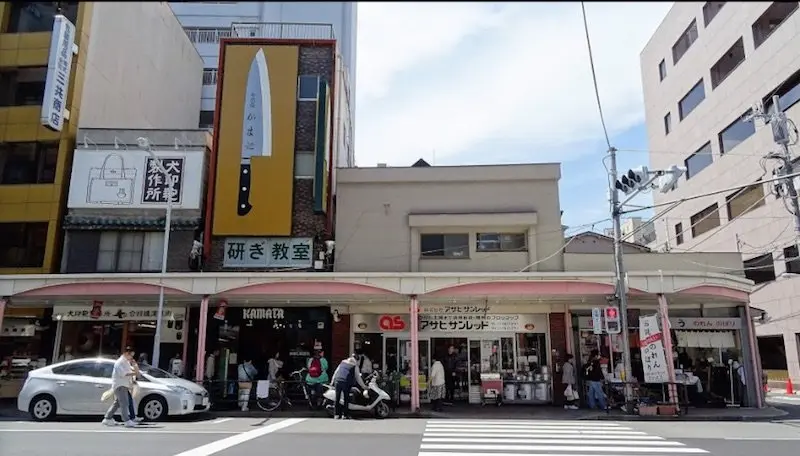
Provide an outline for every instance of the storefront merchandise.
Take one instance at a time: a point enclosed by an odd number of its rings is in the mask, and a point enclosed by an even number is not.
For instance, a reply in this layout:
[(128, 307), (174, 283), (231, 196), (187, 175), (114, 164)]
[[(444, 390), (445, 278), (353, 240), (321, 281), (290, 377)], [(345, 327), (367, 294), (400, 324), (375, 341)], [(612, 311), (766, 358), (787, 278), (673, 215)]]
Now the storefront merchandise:
[(17, 397), (28, 371), (45, 366), (47, 362), (49, 346), (52, 342), (53, 329), (49, 309), (33, 308), (7, 307), (5, 311), (5, 315), (0, 326), (0, 399)]

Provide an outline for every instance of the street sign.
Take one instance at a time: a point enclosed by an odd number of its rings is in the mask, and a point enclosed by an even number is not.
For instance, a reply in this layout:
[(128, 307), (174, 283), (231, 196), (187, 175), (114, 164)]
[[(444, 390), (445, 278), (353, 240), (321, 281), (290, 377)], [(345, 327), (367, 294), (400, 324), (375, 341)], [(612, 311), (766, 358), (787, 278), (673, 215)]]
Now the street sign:
[(601, 308), (592, 308), (592, 327), (594, 334), (603, 334), (603, 330), (604, 326), (602, 317), (603, 311)]

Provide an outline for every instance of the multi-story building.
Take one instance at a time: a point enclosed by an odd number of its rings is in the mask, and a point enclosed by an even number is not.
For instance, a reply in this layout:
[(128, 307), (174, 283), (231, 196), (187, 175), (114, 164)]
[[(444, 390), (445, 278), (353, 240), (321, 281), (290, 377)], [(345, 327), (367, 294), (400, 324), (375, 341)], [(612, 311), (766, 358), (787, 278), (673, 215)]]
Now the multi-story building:
[[(337, 106), (337, 115), (348, 119), (342, 126), (348, 145), (352, 144), (352, 132), (355, 116), (357, 11), (357, 2), (171, 2), (171, 7), (204, 60), (202, 101), (199, 122), (201, 128), (212, 127), (217, 103), (217, 77), (219, 68), (220, 40), (226, 38), (301, 39), (336, 40)], [(342, 167), (355, 165), (351, 146), (343, 150), (337, 165)]]
[(134, 128), (170, 127), (175, 128), (195, 127), (199, 101), (202, 62), (166, 3), (70, 2), (2, 2), (0, 6), (0, 15), (3, 19), (0, 37), (0, 201), (0, 274), (19, 273), (50, 273), (59, 271), (61, 244), (61, 225), (78, 127), (113, 127), (124, 125)]
[[(652, 222), (644, 220), (639, 217), (634, 217), (623, 220), (621, 224), (620, 229), (621, 234), (626, 241), (634, 244), (647, 245), (656, 241), (655, 227)], [(613, 236), (613, 228), (608, 228), (603, 231), (606, 236)]]
[[(748, 121), (748, 115), (755, 104), (761, 101), (767, 110), (771, 109), (773, 95), (780, 96), (780, 107), (790, 119), (800, 120), (800, 25), (799, 2), (679, 2), (674, 5), (640, 54), (651, 168), (662, 169), (676, 163), (688, 169), (675, 188), (666, 194), (655, 194), (656, 204), (675, 200), (709, 191), (753, 183), (743, 189), (684, 202), (656, 221), (657, 244), (676, 252), (697, 251), (740, 251), (743, 256), (745, 274), (759, 285), (751, 297), (751, 305), (766, 311), (765, 323), (758, 326), (759, 337), (776, 336), (780, 342), (771, 352), (785, 351), (786, 367), (795, 381), (800, 381), (800, 305), (794, 273), (800, 271), (796, 233), (793, 227), (793, 216), (787, 211), (782, 198), (775, 198), (771, 184), (760, 184), (761, 179), (772, 177), (777, 162), (762, 159), (768, 152), (777, 151), (770, 128), (759, 121)], [(769, 362), (763, 354), (765, 366), (783, 361)], [(709, 266), (709, 271), (726, 272)]]

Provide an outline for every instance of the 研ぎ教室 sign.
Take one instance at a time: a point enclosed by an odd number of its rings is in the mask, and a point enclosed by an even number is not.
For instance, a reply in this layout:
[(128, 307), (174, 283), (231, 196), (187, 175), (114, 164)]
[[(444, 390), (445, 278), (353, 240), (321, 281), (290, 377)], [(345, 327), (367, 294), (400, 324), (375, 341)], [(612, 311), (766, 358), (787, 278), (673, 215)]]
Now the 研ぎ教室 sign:
[(313, 238), (226, 238), (224, 249), (224, 267), (229, 268), (310, 268), (313, 264)]
[(41, 124), (49, 129), (56, 131), (62, 131), (65, 118), (68, 112), (66, 104), (69, 85), (73, 54), (78, 52), (75, 43), (75, 26), (64, 15), (56, 15), (54, 19), (50, 45), (49, 54), (41, 114)]
[[(170, 199), (170, 182), (172, 190), (171, 200), (173, 209), (199, 209), (201, 204), (202, 182), (204, 163), (204, 153), (199, 151), (184, 151), (176, 150), (156, 152), (157, 160), (150, 156), (148, 152), (139, 150), (117, 150), (77, 149), (74, 154), (69, 191), (68, 208), (115, 208), (124, 209), (165, 208)], [(158, 165), (159, 160), (163, 166), (163, 171)]]

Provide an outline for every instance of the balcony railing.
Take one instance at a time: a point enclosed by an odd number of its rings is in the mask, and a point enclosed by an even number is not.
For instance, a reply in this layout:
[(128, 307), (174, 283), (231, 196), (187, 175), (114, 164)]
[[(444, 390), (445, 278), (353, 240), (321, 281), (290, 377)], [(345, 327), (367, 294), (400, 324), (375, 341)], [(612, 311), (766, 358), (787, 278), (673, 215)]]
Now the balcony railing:
[(219, 43), (221, 38), (231, 38), (231, 30), (226, 28), (185, 28), (185, 33), (192, 43), (199, 44), (210, 44)]
[(230, 34), (232, 38), (256, 38), (279, 39), (297, 39), (320, 40), (331, 40), (335, 38), (332, 24), (306, 23), (232, 23)]

